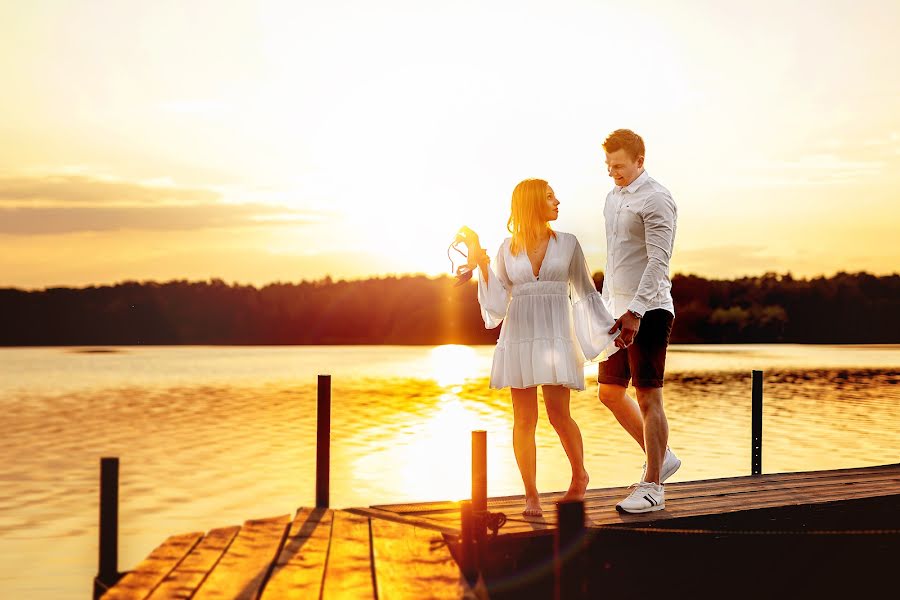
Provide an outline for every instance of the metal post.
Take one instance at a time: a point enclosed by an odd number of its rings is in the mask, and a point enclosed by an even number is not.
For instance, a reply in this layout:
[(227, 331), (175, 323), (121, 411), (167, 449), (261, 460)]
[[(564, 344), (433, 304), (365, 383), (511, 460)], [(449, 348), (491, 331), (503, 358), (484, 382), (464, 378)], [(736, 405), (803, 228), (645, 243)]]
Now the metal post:
[(585, 514), (583, 501), (557, 502), (558, 516), (558, 521), (554, 543), (554, 567), (555, 581), (554, 590), (556, 600), (575, 600), (586, 598), (586, 571), (584, 567)]
[(317, 427), (316, 482), (316, 508), (329, 508), (330, 456), (330, 425), (331, 403), (331, 375), (318, 375), (317, 402)]
[(762, 471), (761, 467), (762, 463), (762, 417), (763, 395), (763, 372), (760, 370), (752, 370), (752, 408), (751, 471), (751, 475), (760, 475)]
[(103, 457), (100, 464), (101, 468), (100, 488), (99, 561), (98, 573), (94, 580), (94, 598), (98, 598), (117, 582), (121, 576), (118, 570), (118, 496), (119, 462), (118, 457)]
[(472, 431), (472, 510), (476, 519), (487, 511), (487, 462), (486, 431), (482, 430)]

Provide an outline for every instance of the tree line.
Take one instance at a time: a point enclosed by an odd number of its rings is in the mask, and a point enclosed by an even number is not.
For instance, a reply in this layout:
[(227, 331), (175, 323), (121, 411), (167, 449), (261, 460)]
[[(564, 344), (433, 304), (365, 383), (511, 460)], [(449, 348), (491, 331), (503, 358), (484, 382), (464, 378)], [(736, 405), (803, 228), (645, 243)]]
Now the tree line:
[[(391, 276), (353, 281), (322, 280), (271, 284), (260, 288), (226, 283), (218, 278), (207, 281), (125, 282), (114, 285), (28, 291), (12, 288), (0, 289), (0, 346), (64, 345), (293, 344), (494, 344), (500, 329), (486, 330), (481, 319), (474, 281), (455, 289), (451, 277)], [(672, 343), (900, 343), (900, 273), (885, 276), (842, 272), (833, 276), (804, 279), (774, 273), (730, 280), (705, 278), (694, 275), (675, 275), (672, 282), (676, 314)], [(596, 272), (594, 280), (600, 290), (603, 274)]]

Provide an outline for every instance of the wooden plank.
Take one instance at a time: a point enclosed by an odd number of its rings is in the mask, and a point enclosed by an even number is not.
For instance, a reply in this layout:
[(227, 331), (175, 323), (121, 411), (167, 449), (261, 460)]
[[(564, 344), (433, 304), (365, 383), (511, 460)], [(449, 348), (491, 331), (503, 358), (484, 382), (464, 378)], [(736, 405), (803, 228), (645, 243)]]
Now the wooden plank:
[[(900, 464), (870, 467), (803, 472), (796, 472), (750, 476), (744, 476), (672, 483), (667, 485), (667, 491), (671, 488), (687, 490), (702, 490), (714, 488), (720, 485), (731, 487), (743, 486), (754, 487), (764, 484), (795, 482), (824, 479), (838, 479), (845, 480), (866, 479), (873, 476), (900, 476)], [(445, 501), (414, 504), (379, 505), (370, 507), (385, 511), (426, 517), (428, 513), (459, 512), (459, 503)], [(524, 504), (524, 496), (515, 495), (489, 498), (488, 509), (500, 509), (513, 505)], [(596, 497), (605, 497), (626, 491), (627, 487), (589, 489), (584, 497), (586, 501)], [(540, 493), (542, 503), (552, 505), (563, 496), (564, 492), (559, 491)]]
[(220, 559), (240, 530), (239, 525), (211, 530), (158, 586), (149, 597), (152, 600), (191, 598), (198, 588)]
[(262, 600), (319, 598), (321, 593), (332, 530), (333, 510), (321, 508), (300, 508), (294, 520), (284, 545), (276, 561), (275, 566), (261, 597)]
[[(745, 477), (748, 485), (730, 486), (724, 481), (710, 487), (694, 487), (690, 490), (683, 484), (672, 484), (667, 487), (667, 502), (677, 502), (682, 508), (699, 507), (693, 502), (700, 500), (707, 509), (722, 512), (722, 503), (734, 505), (732, 510), (743, 510), (747, 503), (768, 501), (779, 494), (786, 500), (797, 497), (798, 491), (813, 498), (827, 492), (826, 499), (834, 498), (833, 491), (854, 498), (900, 493), (900, 474), (893, 474), (878, 469), (864, 477), (847, 478), (843, 473), (831, 478), (813, 479), (803, 478), (792, 480), (773, 478), (769, 482), (755, 481), (759, 478)], [(500, 509), (507, 514), (509, 521), (501, 530), (501, 535), (532, 533), (536, 535), (555, 526), (555, 505), (545, 506), (544, 517), (522, 517), (521, 510), (524, 506), (524, 498), (518, 497), (516, 504), (500, 507), (493, 504), (489, 507), (494, 510)], [(627, 493), (627, 488), (607, 489), (603, 497), (596, 495), (585, 502), (589, 518), (607, 523), (621, 522), (632, 517), (615, 512), (613, 505)], [(393, 516), (396, 521), (420, 524), (441, 530), (452, 535), (459, 535), (458, 512), (430, 513), (425, 517), (408, 514)], [(655, 520), (669, 518), (667, 511), (660, 511), (639, 518)], [(760, 497), (761, 493), (777, 495)], [(377, 511), (382, 514), (387, 511)]]
[[(859, 467), (828, 470), (790, 472), (766, 474), (754, 477), (746, 476), (739, 476), (672, 483), (670, 485), (687, 485), (706, 486), (717, 483), (726, 482), (737, 482), (743, 480), (757, 482), (764, 482), (782, 480), (812, 479), (820, 477), (851, 476), (864, 476), (868, 473), (883, 471), (900, 473), (900, 464), (892, 464), (869, 467)], [(459, 509), (459, 502), (453, 501), (428, 501), (430, 502), (375, 505), (370, 507), (395, 513), (441, 511)], [(514, 501), (525, 498), (521, 495), (508, 495), (489, 498), (489, 508), (493, 503), (502, 504), (507, 501)], [(565, 494), (561, 491), (552, 491), (539, 494), (542, 500), (554, 501)], [(587, 490), (586, 498), (596, 493), (602, 494), (610, 490), (620, 488), (596, 488)]]
[[(689, 491), (671, 486), (666, 486), (666, 500), (680, 501), (710, 497), (733, 498), (735, 502), (740, 502), (742, 498), (750, 497), (761, 492), (781, 492), (788, 496), (794, 496), (793, 492), (801, 491), (805, 493), (815, 494), (818, 490), (847, 489), (864, 484), (876, 484), (882, 487), (880, 495), (900, 493), (900, 477), (894, 476), (854, 481), (822, 481), (816, 482), (804, 481), (789, 483), (772, 483), (755, 487), (730, 488), (723, 486), (702, 490)], [(596, 496), (585, 501), (585, 509), (613, 505), (625, 496), (629, 489), (624, 488), (602, 497)], [(557, 512), (554, 504), (544, 508), (544, 518)], [(537, 519), (533, 517), (521, 517), (520, 512), (510, 511), (508, 518)], [(435, 520), (440, 521), (440, 517), (431, 516)], [(519, 506), (524, 507), (524, 500)]]
[[(667, 508), (666, 520), (688, 517), (704, 516), (733, 513), (770, 508), (777, 508), (787, 506), (779, 499), (772, 499), (765, 501), (761, 501), (751, 506), (743, 507), (726, 507), (720, 510), (704, 508), (700, 509), (693, 507), (675, 507), (671, 509)], [(620, 525), (624, 523), (649, 523), (661, 521), (648, 516), (654, 513), (646, 513), (637, 515), (627, 515), (625, 519), (617, 521), (612, 517), (605, 519), (592, 521), (590, 527), (601, 527), (605, 525)], [(830, 499), (821, 498), (814, 502), (804, 503), (809, 506), (845, 501), (849, 499), (843, 496), (836, 496)]]
[(418, 600), (422, 598), (441, 599), (470, 599), (475, 597), (472, 590), (460, 571), (440, 533), (421, 528), (380, 519), (371, 519), (373, 561), (378, 598), (394, 600)]
[(371, 537), (368, 517), (338, 510), (334, 511), (330, 546), (325, 571), (321, 600), (352, 599), (366, 600), (376, 598), (374, 586), (371, 558)]
[(856, 499), (897, 495), (887, 491), (878, 484), (867, 486), (860, 484), (849, 489), (834, 489), (808, 493), (802, 496), (789, 496), (780, 491), (759, 493), (751, 496), (745, 494), (738, 503), (729, 498), (709, 497), (672, 502), (667, 501), (665, 509), (651, 513), (635, 514), (622, 514), (615, 511), (613, 505), (605, 514), (597, 515), (593, 512), (589, 514), (592, 525), (629, 523), (634, 522), (643, 522), (688, 516), (697, 516), (707, 514), (718, 514), (778, 506), (788, 506), (808, 504), (816, 504), (829, 501)]
[(247, 600), (256, 598), (282, 545), (290, 518), (289, 514), (276, 517), (247, 521), (218, 563), (203, 583), (194, 597), (200, 600), (223, 598)]
[(459, 535), (459, 511), (455, 515), (456, 524), (448, 523), (444, 523), (429, 519), (410, 515), (398, 514), (374, 508), (353, 508), (345, 510), (346, 512), (386, 520), (427, 528), (444, 533), (455, 535)]
[[(844, 475), (818, 478), (775, 478), (767, 480), (751, 477), (745, 477), (734, 480), (722, 480), (706, 486), (703, 482), (677, 483), (666, 485), (667, 497), (678, 498), (694, 496), (720, 494), (724, 490), (731, 492), (747, 491), (752, 492), (762, 488), (779, 489), (793, 489), (801, 487), (813, 487), (821, 485), (836, 485), (840, 483), (849, 484), (860, 481), (879, 481), (894, 485), (900, 492), (900, 469), (895, 473), (872, 473), (865, 477), (848, 477)], [(628, 491), (627, 487), (594, 490), (585, 496), (585, 506), (604, 502), (624, 496)], [(514, 514), (524, 509), (524, 495), (499, 501), (489, 501), (489, 510)], [(458, 511), (444, 510), (421, 513), (406, 512), (403, 516), (413, 516), (438, 521), (445, 515), (458, 515)], [(555, 511), (555, 500), (560, 499), (564, 493), (554, 493), (555, 497), (548, 500), (542, 497), (542, 503), (546, 513)]]
[(115, 600), (124, 599), (145, 599), (156, 587), (184, 558), (190, 552), (203, 536), (199, 531), (193, 533), (171, 536), (159, 546), (132, 571), (125, 576), (103, 595), (103, 599)]

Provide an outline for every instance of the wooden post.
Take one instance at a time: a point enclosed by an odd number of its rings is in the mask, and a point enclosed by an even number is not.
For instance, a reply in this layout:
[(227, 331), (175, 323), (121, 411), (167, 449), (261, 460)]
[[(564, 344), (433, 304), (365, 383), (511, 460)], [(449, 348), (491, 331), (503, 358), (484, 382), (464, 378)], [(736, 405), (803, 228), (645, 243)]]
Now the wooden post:
[(330, 424), (331, 402), (331, 375), (319, 375), (317, 391), (317, 430), (316, 495), (316, 508), (329, 508), (330, 460)]
[(762, 462), (762, 423), (763, 387), (763, 372), (760, 370), (752, 370), (752, 396), (751, 469), (751, 475), (760, 475)]
[(117, 582), (121, 576), (118, 570), (118, 496), (119, 462), (118, 457), (102, 457), (101, 462), (99, 522), (99, 564), (98, 573), (94, 580), (94, 598), (98, 598)]
[(476, 520), (487, 511), (487, 462), (486, 431), (482, 430), (472, 431), (472, 510)]
[(477, 579), (478, 572), (474, 531), (474, 527), (471, 501), (467, 500), (461, 502), (461, 528), (460, 551), (460, 570), (472, 586), (474, 585)]
[(586, 598), (586, 571), (584, 567), (585, 514), (583, 501), (557, 502), (558, 520), (554, 543), (554, 569), (555, 581), (554, 588), (556, 600), (575, 600)]

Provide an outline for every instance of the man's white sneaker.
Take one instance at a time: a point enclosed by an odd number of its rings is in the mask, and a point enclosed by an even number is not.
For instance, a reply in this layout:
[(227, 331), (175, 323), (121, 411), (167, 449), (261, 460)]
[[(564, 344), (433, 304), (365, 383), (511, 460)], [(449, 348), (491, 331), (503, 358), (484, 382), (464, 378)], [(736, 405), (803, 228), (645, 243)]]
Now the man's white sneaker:
[[(672, 475), (679, 469), (682, 463), (680, 459), (667, 447), (661, 469), (660, 478), (660, 483), (664, 483)], [(641, 481), (645, 481), (647, 472), (647, 463), (645, 462), (643, 466)]]
[(630, 487), (631, 491), (627, 497), (616, 505), (616, 509), (620, 512), (635, 513), (642, 513), (656, 511), (665, 508), (665, 501), (664, 486), (649, 482), (637, 482)]

